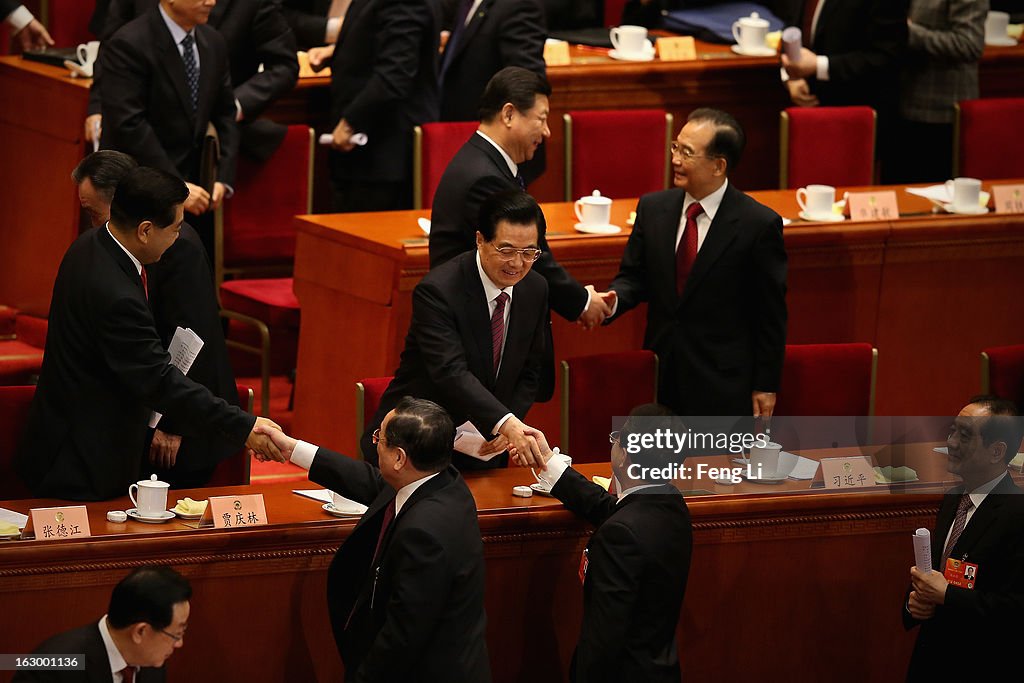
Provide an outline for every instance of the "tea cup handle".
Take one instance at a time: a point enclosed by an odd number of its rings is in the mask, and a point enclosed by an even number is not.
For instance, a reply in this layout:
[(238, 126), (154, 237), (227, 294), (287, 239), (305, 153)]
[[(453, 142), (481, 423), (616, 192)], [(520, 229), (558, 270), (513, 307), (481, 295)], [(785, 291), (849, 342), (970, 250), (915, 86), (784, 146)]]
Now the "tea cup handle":
[(735, 21), (732, 25), (732, 34), (737, 44), (741, 43), (740, 33), (741, 34), (739, 21)]
[(137, 510), (138, 506), (136, 497), (133, 493), (133, 488), (137, 492), (139, 488), (137, 484), (133, 484), (129, 486), (128, 494), (133, 505)]
[(947, 180), (945, 183), (945, 187), (949, 203), (952, 202), (954, 198), (954, 180)]
[(614, 49), (619, 50), (619, 27), (614, 27), (610, 29), (609, 37)]
[(76, 53), (79, 63), (83, 65), (87, 65), (88, 55), (88, 46), (85, 44), (79, 44), (76, 49)]
[(579, 222), (584, 222), (582, 211), (583, 201), (584, 200), (580, 199), (575, 202), (574, 207), (574, 212)]
[(806, 212), (806, 200), (807, 192), (806, 188), (800, 188), (796, 190), (796, 199), (801, 211)]

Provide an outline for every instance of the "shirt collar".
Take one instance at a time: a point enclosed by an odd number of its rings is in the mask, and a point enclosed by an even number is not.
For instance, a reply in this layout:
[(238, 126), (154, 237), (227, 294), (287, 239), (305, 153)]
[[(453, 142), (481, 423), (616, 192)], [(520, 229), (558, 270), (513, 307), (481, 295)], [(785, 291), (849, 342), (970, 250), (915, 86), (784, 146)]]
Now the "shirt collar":
[(481, 258), (478, 249), (476, 255), (476, 263), (479, 275), (484, 288), (485, 297), (487, 302), (492, 302), (503, 290), (509, 297), (510, 302), (514, 286), (510, 286), (503, 289), (494, 284), (486, 274), (482, 267)]
[(1003, 472), (993, 479), (970, 492), (969, 496), (975, 509), (978, 509), (987, 496), (1000, 482), (1007, 474)]
[(475, 131), (479, 135), (494, 147), (502, 156), (509, 168), (513, 177), (518, 176), (518, 167), (505, 150), (496, 142), (480, 130)]
[(195, 32), (187, 32), (170, 17), (165, 11), (162, 5), (159, 6), (159, 11), (170, 33), (175, 44), (180, 46), (181, 41), (188, 35)]
[(109, 630), (107, 622), (107, 615), (103, 615), (99, 621), (98, 626), (106, 651), (108, 660), (112, 674), (118, 674), (128, 665), (114, 642)]
[(661, 484), (641, 484), (619, 492), (617, 503), (621, 503), (628, 496), (636, 492), (646, 489), (663, 486)]
[[(712, 221), (713, 221), (721, 203), (728, 185), (728, 179), (723, 182), (722, 186), (699, 201), (705, 215)], [(688, 192), (684, 200), (683, 211), (684, 215), (687, 208), (696, 201)]]
[(405, 504), (417, 489), (431, 479), (437, 476), (440, 472), (435, 473), (417, 480), (406, 485), (401, 488), (396, 492), (395, 503), (395, 515), (397, 516)]
[(124, 252), (130, 258), (136, 269), (137, 273), (141, 276), (142, 268), (142, 264), (117, 238), (112, 232), (109, 227), (109, 222), (104, 226), (108, 233), (114, 241)]

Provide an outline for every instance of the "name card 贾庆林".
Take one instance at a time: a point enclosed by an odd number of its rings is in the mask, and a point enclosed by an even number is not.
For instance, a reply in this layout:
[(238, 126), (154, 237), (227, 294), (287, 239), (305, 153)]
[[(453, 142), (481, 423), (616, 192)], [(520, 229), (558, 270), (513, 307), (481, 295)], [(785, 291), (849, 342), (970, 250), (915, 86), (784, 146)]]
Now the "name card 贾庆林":
[(849, 489), (874, 487), (876, 483), (873, 468), (869, 459), (863, 456), (854, 456), (850, 457), (824, 458), (820, 461), (822, 471), (824, 487), (828, 489)]
[(27, 536), (30, 532), (34, 532), (36, 540), (64, 540), (90, 537), (91, 533), (86, 505), (68, 506), (31, 509), (29, 515), (29, 524), (24, 531), (23, 536)]
[(209, 503), (200, 526), (205, 526), (211, 523), (217, 529), (230, 529), (266, 525), (268, 521), (263, 494), (251, 494), (234, 496), (213, 496), (209, 498)]
[(658, 37), (655, 44), (656, 53), (658, 58), (663, 61), (684, 61), (695, 60), (697, 57), (695, 40), (693, 36), (675, 36), (671, 37)]
[(996, 213), (1024, 213), (1024, 184), (1012, 184), (1008, 185), (992, 185), (993, 200)]
[(545, 43), (543, 56), (546, 66), (568, 66), (571, 62), (568, 41), (549, 40)]
[(895, 220), (899, 218), (899, 210), (895, 191), (888, 190), (875, 192), (850, 192), (847, 201), (850, 211), (851, 220), (860, 221)]

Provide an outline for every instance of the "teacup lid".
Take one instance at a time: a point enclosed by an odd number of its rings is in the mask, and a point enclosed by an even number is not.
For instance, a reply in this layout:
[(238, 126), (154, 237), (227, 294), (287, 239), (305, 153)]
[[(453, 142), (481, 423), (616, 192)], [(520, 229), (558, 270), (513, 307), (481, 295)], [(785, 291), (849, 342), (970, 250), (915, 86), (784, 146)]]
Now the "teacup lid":
[(738, 20), (740, 24), (753, 27), (768, 27), (769, 23), (766, 19), (762, 19), (757, 12), (753, 12), (749, 17), (743, 17)]
[(158, 480), (157, 474), (151, 474), (150, 480), (141, 480), (136, 483), (141, 487), (160, 487), (169, 488), (169, 483)]
[(602, 196), (600, 190), (594, 189), (591, 195), (582, 197), (580, 201), (591, 204), (600, 204), (611, 203), (611, 199), (607, 197)]

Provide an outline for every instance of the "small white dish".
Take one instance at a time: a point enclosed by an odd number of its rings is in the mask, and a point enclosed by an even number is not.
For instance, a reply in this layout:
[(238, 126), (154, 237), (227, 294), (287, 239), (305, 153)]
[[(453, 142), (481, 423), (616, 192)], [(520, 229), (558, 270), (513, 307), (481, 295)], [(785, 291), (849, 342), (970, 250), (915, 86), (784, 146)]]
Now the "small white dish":
[(425, 234), (429, 236), (431, 228), (431, 221), (424, 217), (417, 218), (417, 222), (420, 228)]
[(985, 46), (1006, 47), (1016, 46), (1019, 42), (1017, 40), (1008, 36), (1001, 38), (985, 38)]
[(204, 513), (203, 512), (192, 514), (188, 514), (181, 512), (174, 508), (170, 510), (178, 517), (182, 519), (191, 520), (197, 520), (201, 519)]
[(745, 474), (744, 478), (751, 483), (770, 484), (778, 484), (788, 479), (788, 475), (778, 475), (773, 473), (772, 475), (752, 476)]
[(745, 49), (737, 44), (735, 44), (729, 47), (735, 53), (743, 56), (762, 57), (769, 57), (778, 55), (777, 50), (766, 46), (749, 49)]
[(616, 234), (622, 231), (622, 227), (612, 224), (596, 225), (580, 223), (576, 223), (574, 226), (577, 231), (583, 233), (592, 234), (607, 235)]
[(365, 505), (361, 511), (355, 507), (337, 508), (331, 503), (324, 503), (321, 508), (329, 514), (336, 517), (344, 517), (361, 516), (365, 511)]
[(799, 212), (799, 216), (802, 220), (812, 222), (823, 222), (827, 223), (836, 222), (841, 222), (845, 220), (845, 216), (841, 214), (837, 214), (833, 213), (828, 215), (814, 216), (803, 211)]
[(949, 213), (960, 215), (982, 215), (988, 213), (989, 211), (988, 207), (979, 205), (976, 209), (965, 210), (955, 208), (953, 204), (950, 203), (942, 204), (942, 209)]
[(166, 510), (155, 516), (144, 516), (140, 514), (136, 507), (125, 511), (128, 517), (132, 519), (140, 522), (156, 524), (165, 522), (175, 518), (175, 513), (170, 510)]
[(724, 486), (730, 486), (735, 485), (736, 481), (735, 483), (732, 478), (718, 478), (714, 480), (716, 484)]
[(642, 53), (624, 53), (615, 49), (610, 50), (608, 54), (611, 58), (622, 61), (643, 62), (652, 61), (655, 57), (655, 50), (650, 41), (647, 41), (647, 47)]
[(530, 487), (533, 491), (541, 495), (551, 497), (551, 489), (545, 486), (539, 482), (536, 482), (530, 485)]
[(88, 79), (93, 77), (93, 70), (91, 66), (87, 68), (76, 62), (71, 60), (64, 60), (63, 64), (71, 73), (73, 77), (84, 78)]

